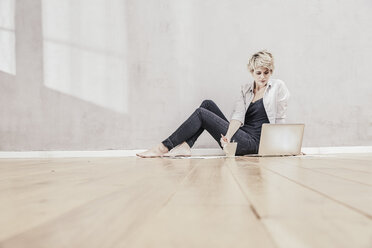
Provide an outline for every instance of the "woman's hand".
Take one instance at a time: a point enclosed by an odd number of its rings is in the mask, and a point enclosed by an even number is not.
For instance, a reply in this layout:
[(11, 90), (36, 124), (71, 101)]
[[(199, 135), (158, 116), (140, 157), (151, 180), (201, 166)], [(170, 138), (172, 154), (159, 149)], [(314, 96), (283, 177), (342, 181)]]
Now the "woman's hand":
[(231, 141), (228, 139), (228, 138), (221, 134), (221, 137), (220, 142), (222, 147), (223, 147)]

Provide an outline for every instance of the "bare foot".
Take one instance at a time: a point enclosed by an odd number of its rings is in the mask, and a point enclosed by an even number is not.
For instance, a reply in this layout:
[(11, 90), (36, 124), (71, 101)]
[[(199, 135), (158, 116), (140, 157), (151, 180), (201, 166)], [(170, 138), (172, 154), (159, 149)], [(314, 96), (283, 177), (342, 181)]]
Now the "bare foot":
[(190, 157), (191, 155), (191, 149), (189, 145), (185, 142), (183, 142), (183, 143), (177, 146), (168, 152), (163, 155), (165, 157)]
[(138, 156), (144, 158), (151, 158), (162, 157), (163, 155), (164, 154), (168, 152), (168, 148), (166, 147), (161, 143), (156, 146), (144, 152), (136, 154)]

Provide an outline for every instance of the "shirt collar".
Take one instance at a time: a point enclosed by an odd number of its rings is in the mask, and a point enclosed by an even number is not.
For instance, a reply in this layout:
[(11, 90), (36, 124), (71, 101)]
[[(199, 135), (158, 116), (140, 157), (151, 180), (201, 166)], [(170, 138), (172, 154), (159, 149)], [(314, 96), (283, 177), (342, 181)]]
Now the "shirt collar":
[[(245, 91), (248, 91), (253, 92), (254, 86), (254, 81), (252, 81), (249, 85), (247, 90)], [(267, 84), (267, 88), (270, 88), (271, 87), (273, 82), (272, 81), (270, 78)]]

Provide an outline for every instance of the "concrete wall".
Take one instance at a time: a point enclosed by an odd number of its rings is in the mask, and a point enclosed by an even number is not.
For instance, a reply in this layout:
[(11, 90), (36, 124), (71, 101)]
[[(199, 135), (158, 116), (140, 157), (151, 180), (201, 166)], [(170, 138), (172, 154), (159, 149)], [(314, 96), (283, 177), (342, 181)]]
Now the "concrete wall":
[[(5, 32), (14, 32), (14, 72), (3, 69), (0, 74), (0, 150), (89, 150), (145, 148), (165, 138), (205, 99), (213, 99), (229, 118), (240, 84), (252, 80), (245, 67), (251, 54), (265, 48), (272, 52), (276, 59), (276, 70), (273, 77), (284, 80), (292, 94), (288, 111), (288, 122), (302, 122), (306, 124), (304, 146), (333, 146), (372, 145), (372, 76), (370, 72), (372, 53), (372, 4), (371, 0), (341, 1), (337, 0), (317, 1), (293, 0), (278, 1), (234, 0), (109, 0), (0, 0), (14, 3), (13, 13), (0, 13), (0, 45), (12, 48), (12, 41), (1, 39)], [(203, 134), (195, 147), (217, 147), (216, 143), (207, 134)], [(14, 14), (14, 30), (4, 27), (5, 19)], [(4, 51), (0, 56), (1, 64), (13, 63), (11, 59), (6, 60)]]

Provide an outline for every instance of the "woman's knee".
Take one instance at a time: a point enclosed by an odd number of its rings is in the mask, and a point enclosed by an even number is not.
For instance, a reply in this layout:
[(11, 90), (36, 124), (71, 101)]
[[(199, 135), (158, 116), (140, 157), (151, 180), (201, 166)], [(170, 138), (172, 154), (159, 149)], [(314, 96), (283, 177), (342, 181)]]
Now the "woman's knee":
[(207, 99), (208, 100), (203, 100), (203, 101), (200, 106), (200, 107), (205, 108), (207, 109), (209, 106), (214, 105), (216, 104), (211, 100)]
[(205, 110), (206, 112), (206, 109), (201, 106), (199, 107), (194, 111), (198, 114), (201, 115), (202, 115)]
[(210, 114), (210, 110), (207, 109), (201, 106), (202, 107), (198, 107), (195, 111), (201, 120), (204, 121), (204, 120), (209, 118), (210, 117), (209, 112)]

